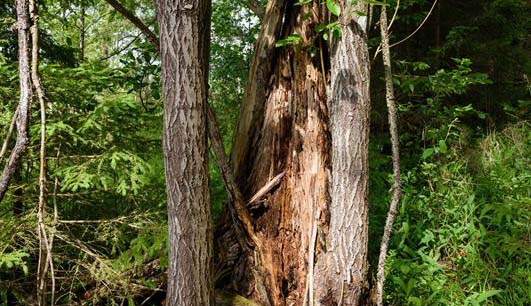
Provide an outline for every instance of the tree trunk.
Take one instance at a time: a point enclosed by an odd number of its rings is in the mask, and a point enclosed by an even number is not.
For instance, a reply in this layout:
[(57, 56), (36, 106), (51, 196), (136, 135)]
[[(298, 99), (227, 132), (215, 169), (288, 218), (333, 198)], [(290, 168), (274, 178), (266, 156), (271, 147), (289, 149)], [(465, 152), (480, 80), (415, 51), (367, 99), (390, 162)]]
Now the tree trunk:
[[(284, 172), (282, 180), (268, 189), (268, 193), (249, 206), (256, 234), (262, 245), (259, 254), (245, 253), (236, 260), (232, 271), (233, 289), (263, 305), (357, 305), (366, 287), (367, 221), (367, 161), (369, 96), (368, 59), (365, 35), (354, 22), (354, 16), (342, 17), (342, 38), (335, 42), (331, 56), (321, 36), (315, 32), (315, 25), (329, 23), (324, 5), (314, 2), (305, 6), (295, 6), (296, 1), (271, 0), (268, 4), (257, 43), (233, 148), (232, 159), (236, 181), (246, 201)], [(274, 46), (278, 39), (297, 34), (301, 38), (293, 44), (280, 48)], [(330, 73), (332, 77), (332, 94), (327, 98), (327, 77)], [(227, 243), (226, 234), (220, 244)], [(331, 113), (326, 101), (330, 101)]]
[(16, 126), (17, 136), (15, 145), (0, 177), (0, 203), (7, 192), (12, 177), (20, 163), (29, 143), (28, 128), (31, 109), (32, 87), (30, 72), (30, 61), (29, 44), (30, 35), (29, 0), (17, 0), (16, 3), (18, 35), (19, 76), (20, 90), (20, 97), (16, 121)]
[(367, 12), (367, 4), (351, 5), (349, 0), (340, 0), (341, 13), (338, 21), (341, 28), (341, 37), (333, 42), (331, 56), (331, 90), (329, 94), (329, 102), (332, 143), (331, 200), (329, 209), (330, 225), (328, 236), (327, 250), (317, 262), (316, 279), (316, 294), (321, 298), (316, 305), (364, 305), (361, 300), (367, 288), (368, 212), (368, 154), (370, 99), (369, 84), (369, 58), (365, 32), (366, 26), (366, 17), (359, 16), (357, 12)]
[(84, 61), (85, 55), (85, 30), (86, 32), (85, 23), (85, 8), (84, 3), (81, 3), (80, 14), (80, 23), (79, 27), (80, 31), (79, 44), (79, 52), (80, 50), (79, 59), (80, 63)]
[(212, 264), (212, 230), (210, 201), (208, 183), (206, 116), (210, 13), (210, 1), (206, 0), (186, 1), (182, 0), (156, 0), (160, 33), (163, 87), (164, 93), (164, 123), (163, 146), (167, 187), (169, 234), (169, 255), (167, 305), (176, 306), (213, 305)]

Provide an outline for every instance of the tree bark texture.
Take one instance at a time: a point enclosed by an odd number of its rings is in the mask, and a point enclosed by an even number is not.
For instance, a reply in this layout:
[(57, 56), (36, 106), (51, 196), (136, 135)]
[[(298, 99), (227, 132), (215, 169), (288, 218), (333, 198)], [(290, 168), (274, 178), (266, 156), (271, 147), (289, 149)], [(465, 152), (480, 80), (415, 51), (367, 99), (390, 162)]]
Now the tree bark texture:
[(210, 0), (156, 0), (160, 34), (160, 38), (164, 100), (164, 121), (163, 144), (168, 205), (169, 239), (169, 255), (167, 305), (176, 306), (213, 305), (212, 262), (212, 230), (210, 200), (208, 184), (206, 115), (210, 16)]
[(20, 166), (20, 161), (28, 146), (29, 140), (28, 127), (31, 109), (32, 87), (30, 71), (30, 54), (29, 50), (30, 40), (30, 35), (29, 0), (16, 0), (17, 21), (18, 41), (19, 71), (20, 97), (16, 122), (16, 126), (17, 136), (15, 145), (8, 159), (0, 178), (0, 200), (1, 202), (8, 189), (10, 181), (18, 166)]
[(369, 84), (369, 59), (365, 31), (364, 17), (357, 15), (354, 11), (367, 12), (367, 4), (351, 5), (350, 1), (342, 0), (339, 3), (343, 12), (338, 21), (341, 28), (341, 37), (333, 40), (331, 48), (331, 77), (329, 97), (328, 101), (330, 113), (332, 145), (331, 149), (332, 163), (331, 175), (330, 226), (328, 236), (328, 245), (326, 254), (318, 259), (316, 274), (316, 293), (320, 298), (317, 305), (362, 305), (361, 299), (366, 292), (367, 286), (368, 210), (368, 154), (370, 101)]
[[(328, 13), (323, 4), (315, 2), (305, 6), (295, 6), (296, 1), (271, 0), (268, 4), (255, 51), (238, 126), (235, 135), (232, 157), (236, 181), (247, 201), (274, 178), (284, 173), (282, 180), (264, 196), (249, 207), (256, 233), (263, 247), (261, 262), (250, 256), (235, 262), (231, 277), (238, 292), (264, 305), (357, 305), (366, 288), (367, 224), (367, 172), (369, 92), (368, 57), (365, 35), (352, 16), (339, 19), (343, 24), (342, 38), (335, 42), (331, 54), (320, 35), (316, 33), (315, 26), (329, 22)], [(291, 45), (275, 49), (275, 41), (295, 34), (300, 36), (300, 40)], [(327, 97), (327, 80), (331, 76), (332, 90)]]

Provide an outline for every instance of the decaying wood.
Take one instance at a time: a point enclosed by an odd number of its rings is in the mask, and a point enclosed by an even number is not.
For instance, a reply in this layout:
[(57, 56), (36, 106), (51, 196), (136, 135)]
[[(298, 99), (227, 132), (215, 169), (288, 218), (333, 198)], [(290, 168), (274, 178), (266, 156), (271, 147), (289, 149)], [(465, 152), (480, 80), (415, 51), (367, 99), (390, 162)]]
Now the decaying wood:
[(275, 44), (278, 38), (283, 17), (286, 0), (270, 0), (267, 4), (260, 32), (256, 43), (253, 57), (250, 68), (247, 86), (246, 85), (245, 94), (241, 107), (238, 125), (234, 133), (234, 137), (233, 148), (231, 158), (232, 166), (236, 180), (239, 181), (241, 177), (246, 175), (245, 160), (247, 154), (254, 141), (253, 137), (255, 128), (260, 125), (260, 122), (254, 122), (256, 114), (263, 113), (267, 90), (270, 80), (273, 63), (272, 64), (273, 56), (276, 50)]
[(253, 204), (261, 199), (274, 188), (280, 184), (283, 177), (284, 177), (286, 173), (287, 172), (283, 171), (272, 179), (255, 193), (249, 200), (247, 204), (248, 206), (252, 206)]
[[(324, 6), (314, 3), (302, 7), (294, 5), (294, 1), (269, 1), (251, 67), (249, 80), (240, 114), (240, 121), (235, 135), (232, 159), (235, 170), (237, 183), (245, 198), (255, 201), (260, 198), (265, 202), (252, 211), (255, 229), (264, 246), (264, 259), (261, 265), (264, 277), (260, 280), (254, 279), (252, 273), (248, 272), (258, 264), (252, 260), (243, 261), (232, 276), (238, 284), (238, 292), (264, 305), (302, 305), (305, 296), (308, 265), (308, 252), (310, 248), (313, 225), (316, 211), (324, 211), (318, 222), (321, 234), (326, 232), (326, 217), (328, 197), (329, 138), (328, 123), (328, 112), (326, 104), (326, 85), (323, 78), (322, 66), (328, 66), (327, 62), (323, 63), (309, 51), (313, 48), (319, 50), (320, 39), (314, 30), (314, 25), (325, 23), (326, 17)], [(296, 33), (301, 36), (300, 46), (288, 46), (280, 48), (274, 46), (277, 40)], [(256, 289), (257, 284), (264, 284), (266, 297)], [(322, 251), (322, 245), (316, 245), (316, 256)], [(267, 192), (269, 197), (262, 197)]]
[(16, 122), (17, 137), (15, 145), (0, 177), (0, 202), (2, 201), (8, 189), (12, 177), (16, 170), (20, 165), (20, 161), (28, 146), (29, 142), (28, 128), (31, 110), (32, 88), (30, 69), (30, 55), (29, 51), (30, 41), (30, 35), (29, 0), (16, 0), (17, 21), (19, 69), (20, 97)]
[(381, 9), (380, 23), (381, 35), (382, 55), (384, 66), (386, 90), (386, 98), (388, 110), (388, 118), (392, 149), (393, 176), (392, 197), (390, 206), (385, 225), (382, 239), (380, 249), (379, 259), (377, 271), (377, 281), (375, 295), (375, 299), (376, 305), (383, 306), (383, 300), (385, 277), (385, 263), (389, 241), (394, 221), (397, 211), (401, 196), (400, 177), (399, 137), (397, 123), (397, 114), (392, 75), (391, 59), (389, 41), (389, 28), (387, 24), (387, 14), (386, 7), (384, 4)]

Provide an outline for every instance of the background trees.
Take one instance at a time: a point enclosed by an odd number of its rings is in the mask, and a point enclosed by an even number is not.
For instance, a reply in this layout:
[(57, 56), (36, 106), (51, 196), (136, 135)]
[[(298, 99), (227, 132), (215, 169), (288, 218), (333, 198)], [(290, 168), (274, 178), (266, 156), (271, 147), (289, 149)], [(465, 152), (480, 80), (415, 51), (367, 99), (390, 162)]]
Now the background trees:
[[(403, 305), (462, 305), (467, 304), (525, 305), (527, 301), (529, 198), (528, 152), (528, 56), (529, 10), (524, 1), (440, 1), (422, 29), (410, 39), (392, 48), (395, 86), (399, 108), (400, 140), (403, 152), (403, 197), (390, 245), (385, 302)], [(157, 303), (162, 299), (165, 282), (162, 272), (166, 267), (166, 221), (161, 136), (160, 67), (155, 50), (137, 29), (104, 1), (46, 1), (41, 3), (41, 75), (49, 97), (48, 110), (48, 210), (53, 211), (56, 202), (59, 218), (54, 246), (58, 304), (89, 303)], [(37, 252), (35, 220), (38, 168), (38, 110), (33, 106), (30, 145), (21, 167), (0, 207), (0, 291), (3, 304), (27, 304), (33, 295)], [(224, 142), (228, 150), (248, 75), (253, 45), (260, 21), (244, 1), (218, 1), (213, 2), (213, 30), (210, 84), (210, 98), (220, 124)], [(375, 267), (383, 224), (389, 201), (390, 151), (380, 59), (372, 60), (379, 41), (376, 4), (368, 33), (371, 64), (371, 141), (369, 149), (369, 268)], [(0, 100), (0, 140), (4, 138), (19, 97), (16, 59), (17, 49), (13, 5), (0, 4)], [(416, 0), (402, 1), (391, 30), (391, 44), (411, 34), (426, 15), (434, 2)], [(216, 225), (225, 224), (221, 215), (226, 195), (215, 166), (210, 165), (212, 205)], [(124, 6), (132, 11), (157, 34), (152, 1), (123, 1)], [(84, 10), (85, 38), (83, 62), (80, 47), (82, 6)], [(294, 46), (278, 48), (271, 43), (273, 52), (293, 52)], [(218, 287), (230, 284), (220, 268)], [(230, 262), (230, 254), (217, 249), (214, 254)], [(397, 2), (389, 1), (389, 20)]]

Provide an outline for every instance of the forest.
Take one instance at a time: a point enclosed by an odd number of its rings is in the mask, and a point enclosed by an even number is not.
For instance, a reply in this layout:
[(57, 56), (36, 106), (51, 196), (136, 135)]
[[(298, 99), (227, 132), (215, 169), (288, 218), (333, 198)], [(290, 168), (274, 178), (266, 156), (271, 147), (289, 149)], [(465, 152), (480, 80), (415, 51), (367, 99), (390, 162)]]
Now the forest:
[(531, 2), (521, 0), (0, 0), (0, 305), (317, 306), (433, 306), (531, 306), (531, 136), (529, 108), (531, 104)]

